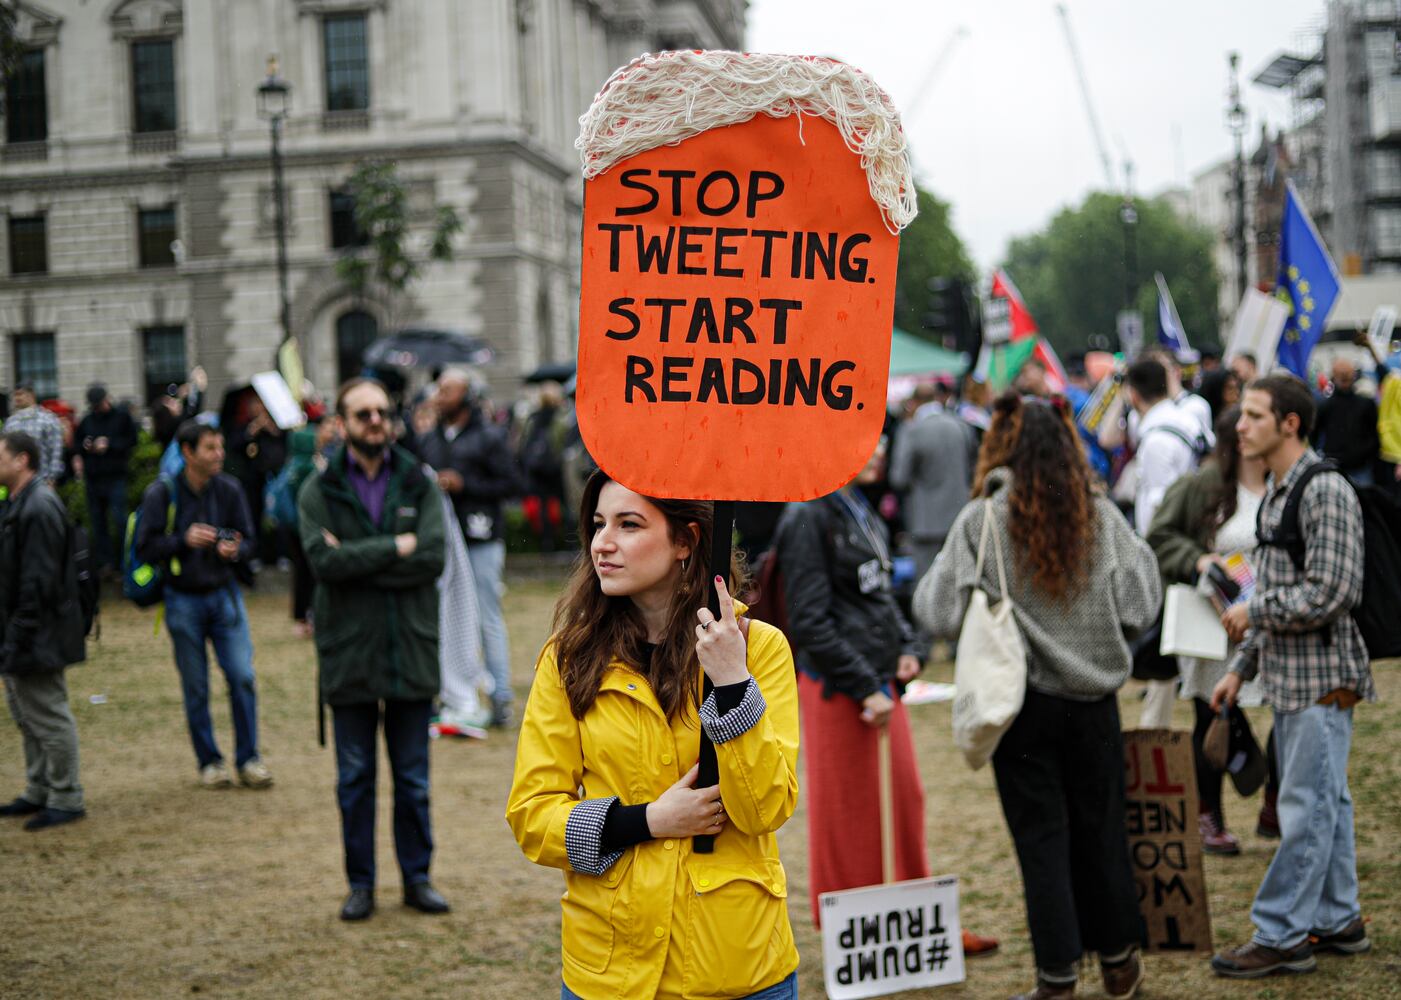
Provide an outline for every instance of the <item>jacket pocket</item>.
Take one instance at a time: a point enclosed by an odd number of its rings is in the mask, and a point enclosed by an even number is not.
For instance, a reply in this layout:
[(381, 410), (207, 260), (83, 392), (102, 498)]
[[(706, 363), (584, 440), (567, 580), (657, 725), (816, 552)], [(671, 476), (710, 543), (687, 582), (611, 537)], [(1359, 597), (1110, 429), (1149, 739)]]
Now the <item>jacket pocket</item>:
[(744, 996), (772, 983), (791, 970), (785, 967), (790, 955), (796, 959), (787, 911), (787, 879), (780, 860), (767, 858), (739, 864), (688, 863), (687, 871), (693, 892), (687, 904), (688, 936), (683, 983), (686, 996), (699, 998)]
[(627, 876), (636, 853), (634, 848), (628, 850), (602, 877), (569, 872), (566, 878), (566, 891), (562, 899), (562, 951), (565, 963), (594, 974), (605, 972), (610, 962), (615, 947), (616, 918), (622, 916), (623, 906), (620, 902), (628, 882)]

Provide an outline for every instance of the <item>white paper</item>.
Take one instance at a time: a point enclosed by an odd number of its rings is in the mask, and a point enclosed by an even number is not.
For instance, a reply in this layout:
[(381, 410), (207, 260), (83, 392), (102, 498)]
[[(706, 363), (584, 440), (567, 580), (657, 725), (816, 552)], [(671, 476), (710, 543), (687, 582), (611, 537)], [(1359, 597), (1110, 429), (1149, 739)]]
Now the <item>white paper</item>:
[(305, 414), (294, 398), (283, 376), (278, 371), (267, 371), (253, 375), (250, 382), (280, 430), (292, 430), (305, 424)]
[(1378, 306), (1374, 313), (1369, 326), (1368, 338), (1379, 357), (1385, 358), (1391, 353), (1391, 340), (1398, 316), (1396, 308), (1388, 305)]
[(853, 1000), (961, 982), (965, 979), (956, 875), (928, 878), (820, 894), (825, 986), (829, 1000)]
[(1236, 313), (1230, 345), (1226, 353), (1226, 361), (1244, 353), (1253, 354), (1261, 374), (1272, 370), (1279, 340), (1288, 319), (1288, 307), (1277, 299), (1255, 289), (1247, 289)]
[(1209, 599), (1188, 584), (1174, 584), (1168, 587), (1165, 602), (1160, 648), (1161, 655), (1186, 655), (1208, 660), (1221, 661), (1227, 657), (1228, 637), (1220, 621), (1220, 616)]

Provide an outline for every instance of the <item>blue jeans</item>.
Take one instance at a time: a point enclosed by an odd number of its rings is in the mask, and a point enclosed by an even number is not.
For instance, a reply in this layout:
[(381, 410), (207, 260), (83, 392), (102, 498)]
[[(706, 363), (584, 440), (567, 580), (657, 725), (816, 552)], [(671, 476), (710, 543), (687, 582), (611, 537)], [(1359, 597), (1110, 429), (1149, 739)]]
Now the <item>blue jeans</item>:
[(1274, 730), (1281, 773), (1278, 810), (1282, 835), (1278, 849), (1258, 890), (1251, 913), (1257, 943), (1276, 948), (1293, 948), (1306, 939), (1310, 931), (1335, 934), (1360, 915), (1352, 804), (1346, 776), (1353, 724), (1352, 710), (1316, 705), (1300, 711), (1275, 714)]
[[(429, 728), (433, 702), (425, 701), (384, 701), (383, 708), (385, 743), (394, 783), (393, 826), (396, 854), (404, 886), (427, 882), (433, 846), (429, 807)], [(373, 889), (375, 884), (376, 739), (381, 713), (380, 702), (332, 707), (338, 781), (337, 796), (341, 816), (346, 873), (351, 889)]]
[(224, 759), (215, 741), (209, 710), (209, 677), (207, 643), (212, 641), (217, 658), (228, 685), (235, 736), (235, 764), (240, 767), (258, 755), (255, 677), (252, 662), (253, 650), (245, 606), (239, 588), (233, 584), (208, 593), (186, 593), (167, 587), (165, 591), (165, 616), (180, 677), (186, 717), (199, 768)]
[[(744, 1000), (798, 1000), (798, 986), (797, 973), (793, 972), (781, 982), (747, 996)], [(561, 985), (561, 1000), (585, 1000), (570, 990), (567, 985)]]
[[(85, 479), (87, 505), (92, 531), (92, 551), (100, 568), (110, 566), (120, 569), (122, 565), (121, 557), (127, 517), (127, 483), (125, 477), (117, 479)], [(109, 526), (109, 521), (115, 525), (115, 529)]]
[(502, 609), (503, 578), (505, 555), (505, 541), (467, 542), (466, 547), (474, 579), (475, 591), (482, 631), (485, 665), (494, 683), (492, 697), (493, 705), (498, 707), (509, 706), (513, 699), (511, 684), (507, 631)]

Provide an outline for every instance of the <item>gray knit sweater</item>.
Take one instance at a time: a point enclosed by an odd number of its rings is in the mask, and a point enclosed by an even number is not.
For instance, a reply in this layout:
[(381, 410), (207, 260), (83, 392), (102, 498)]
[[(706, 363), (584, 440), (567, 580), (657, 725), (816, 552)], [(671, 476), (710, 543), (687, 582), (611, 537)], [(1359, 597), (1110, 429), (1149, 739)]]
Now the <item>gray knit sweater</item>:
[[(1014, 612), (1028, 654), (1028, 686), (1043, 693), (1086, 702), (1115, 692), (1129, 677), (1131, 658), (1126, 638), (1150, 627), (1158, 615), (1162, 594), (1154, 553), (1107, 498), (1095, 498), (1096, 527), (1093, 548), (1087, 555), (1089, 570), (1082, 591), (1061, 603), (1035, 588), (1012, 546), (1007, 527), (1011, 471), (1001, 467), (988, 475), (983, 497), (966, 505), (953, 524), (939, 557), (917, 587), (913, 607), (916, 620), (937, 638), (957, 638), (975, 581), (977, 550), (986, 510), (993, 510), (994, 529), (1000, 536)], [(979, 584), (994, 605), (1001, 599), (994, 549), (990, 538)]]

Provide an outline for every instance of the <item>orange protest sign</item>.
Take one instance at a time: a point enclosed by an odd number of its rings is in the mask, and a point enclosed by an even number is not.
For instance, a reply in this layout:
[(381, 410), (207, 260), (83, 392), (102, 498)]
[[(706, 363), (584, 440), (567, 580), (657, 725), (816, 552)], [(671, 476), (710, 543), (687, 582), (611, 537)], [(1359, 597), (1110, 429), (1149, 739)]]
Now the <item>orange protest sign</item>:
[(577, 410), (583, 442), (600, 465), (623, 484), (646, 495), (698, 499), (804, 500), (825, 494), (847, 483), (868, 461), (882, 428), (888, 375), (898, 243), (872, 194), (867, 170), (834, 125), (820, 118), (759, 116), (626, 157), (585, 183)]

